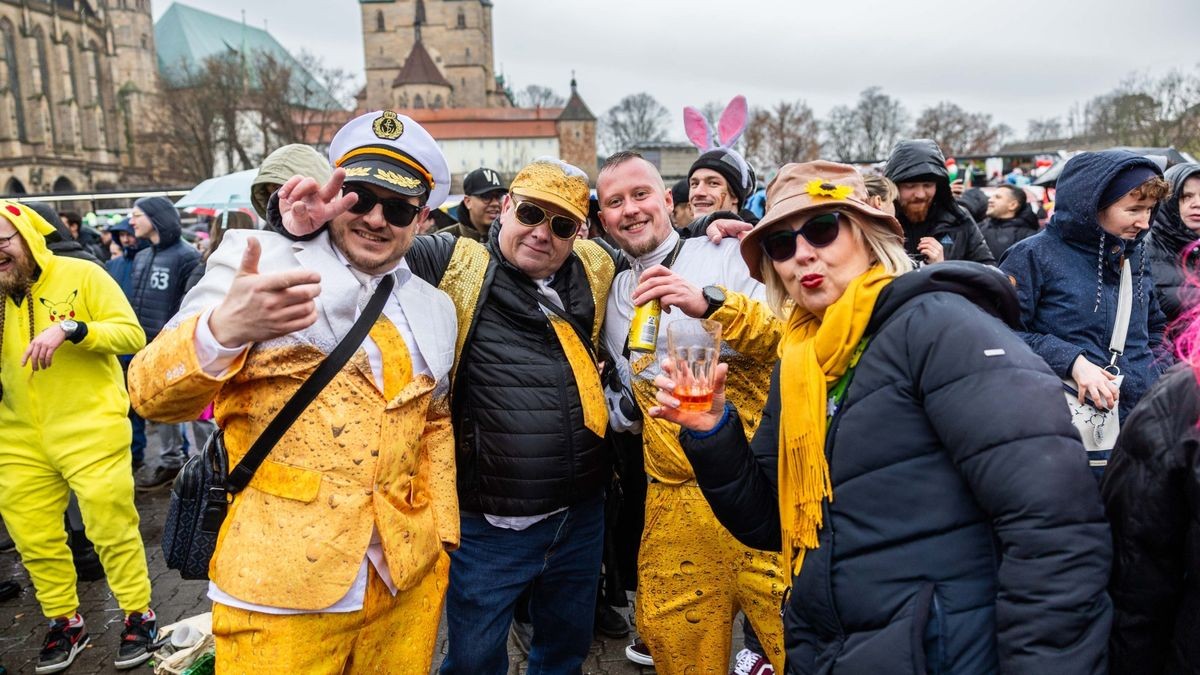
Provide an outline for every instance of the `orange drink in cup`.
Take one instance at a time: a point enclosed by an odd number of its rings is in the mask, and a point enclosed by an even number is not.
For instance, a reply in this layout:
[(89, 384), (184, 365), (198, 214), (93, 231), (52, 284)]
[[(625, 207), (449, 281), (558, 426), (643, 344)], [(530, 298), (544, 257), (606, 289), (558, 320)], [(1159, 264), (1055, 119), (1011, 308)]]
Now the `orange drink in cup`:
[(721, 324), (715, 321), (698, 319), (681, 319), (667, 325), (668, 358), (672, 359), (674, 370), (672, 378), (675, 384), (672, 395), (680, 401), (679, 409), (685, 411), (700, 412), (709, 410), (712, 404), (716, 367), (719, 362), (721, 331)]

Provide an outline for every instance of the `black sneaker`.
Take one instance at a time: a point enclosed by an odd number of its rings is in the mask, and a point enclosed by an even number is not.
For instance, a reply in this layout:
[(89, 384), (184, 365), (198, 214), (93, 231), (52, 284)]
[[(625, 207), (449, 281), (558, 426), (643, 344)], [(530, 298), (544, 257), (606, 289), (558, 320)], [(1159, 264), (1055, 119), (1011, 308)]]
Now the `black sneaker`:
[(149, 646), (157, 639), (156, 617), (151, 609), (144, 614), (131, 614), (126, 619), (117, 656), (114, 662), (115, 668), (123, 670), (135, 667), (151, 659), (152, 653)]
[(595, 632), (612, 639), (626, 638), (630, 631), (629, 624), (621, 614), (607, 604), (599, 604), (596, 611), (594, 624)]
[(40, 652), (35, 672), (39, 674), (59, 672), (69, 667), (88, 643), (89, 637), (82, 617), (77, 613), (73, 619), (61, 618), (52, 620), (43, 647)]
[(155, 489), (170, 484), (178, 473), (180, 468), (168, 468), (160, 465), (155, 467), (149, 471), (144, 471), (139, 475), (135, 477), (135, 488), (140, 491), (146, 491)]

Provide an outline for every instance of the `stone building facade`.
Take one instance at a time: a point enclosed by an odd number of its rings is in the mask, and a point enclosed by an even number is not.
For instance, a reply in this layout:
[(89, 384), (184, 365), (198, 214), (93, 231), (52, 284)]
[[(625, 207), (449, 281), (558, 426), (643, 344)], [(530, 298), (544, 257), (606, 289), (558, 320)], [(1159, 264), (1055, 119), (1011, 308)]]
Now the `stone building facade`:
[(158, 90), (150, 0), (0, 0), (0, 195), (116, 188), (137, 173), (138, 162), (133, 141), (137, 112)]
[[(491, 0), (361, 0), (365, 67), (364, 106), (368, 109), (395, 108), (488, 108), (511, 107), (512, 103), (494, 72)], [(428, 66), (433, 66), (438, 74), (432, 77)]]

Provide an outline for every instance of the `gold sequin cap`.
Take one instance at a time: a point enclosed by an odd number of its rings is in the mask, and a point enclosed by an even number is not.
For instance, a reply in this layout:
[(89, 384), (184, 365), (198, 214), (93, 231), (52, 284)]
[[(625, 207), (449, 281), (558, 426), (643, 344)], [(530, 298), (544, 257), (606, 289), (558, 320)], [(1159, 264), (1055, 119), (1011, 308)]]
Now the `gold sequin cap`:
[(558, 207), (580, 222), (586, 220), (588, 210), (589, 186), (586, 174), (576, 167), (556, 159), (545, 158), (536, 160), (522, 169), (511, 183), (510, 192), (515, 195), (532, 199)]

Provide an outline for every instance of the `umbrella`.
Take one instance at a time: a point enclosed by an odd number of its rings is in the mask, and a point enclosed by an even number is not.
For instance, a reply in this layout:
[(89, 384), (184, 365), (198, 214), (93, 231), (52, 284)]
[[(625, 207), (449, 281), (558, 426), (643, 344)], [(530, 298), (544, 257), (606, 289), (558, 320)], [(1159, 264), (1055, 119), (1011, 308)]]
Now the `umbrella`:
[(195, 207), (220, 207), (227, 208), (251, 205), (251, 184), (258, 172), (258, 169), (251, 169), (217, 177), (211, 178), (202, 182), (186, 194), (175, 205), (180, 209)]

